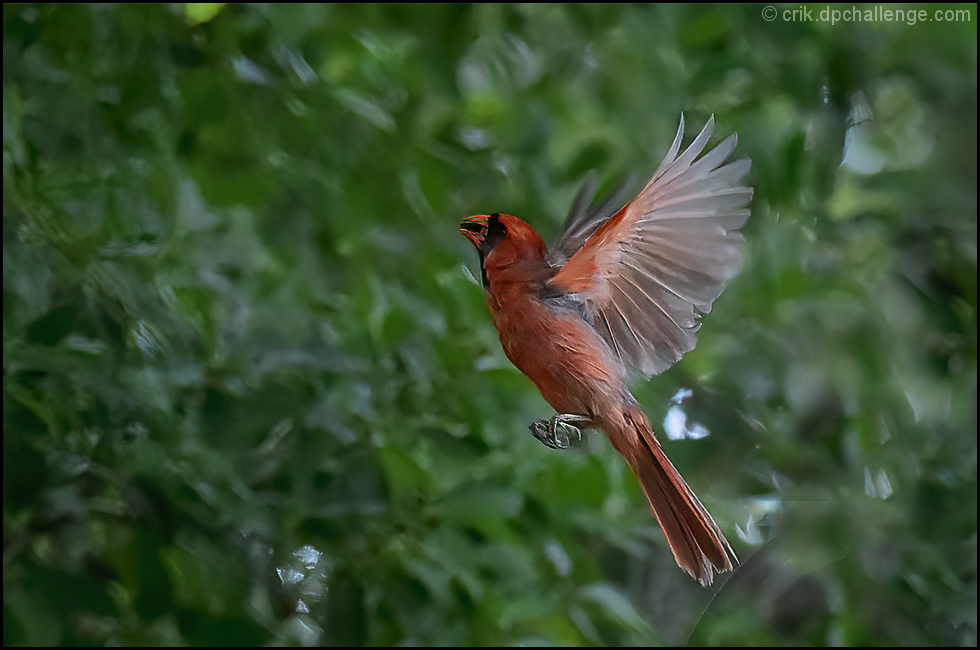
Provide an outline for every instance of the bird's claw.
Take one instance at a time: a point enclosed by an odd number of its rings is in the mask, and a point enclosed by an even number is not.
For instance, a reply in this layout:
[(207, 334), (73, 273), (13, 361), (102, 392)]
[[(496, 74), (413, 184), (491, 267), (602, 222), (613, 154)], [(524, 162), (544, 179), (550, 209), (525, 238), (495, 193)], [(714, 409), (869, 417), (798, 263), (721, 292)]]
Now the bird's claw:
[(542, 420), (531, 422), (529, 428), (533, 435), (537, 439), (546, 446), (553, 449), (568, 449), (571, 445), (571, 441), (567, 432), (569, 429), (573, 431), (581, 438), (581, 434), (580, 430), (572, 425), (562, 423), (553, 427), (550, 421)]
[(592, 424), (588, 418), (572, 414), (557, 414), (549, 420), (540, 420), (530, 423), (529, 429), (536, 439), (548, 447), (554, 449), (566, 449), (571, 447), (573, 437), (580, 443), (582, 439), (581, 429), (571, 423)]

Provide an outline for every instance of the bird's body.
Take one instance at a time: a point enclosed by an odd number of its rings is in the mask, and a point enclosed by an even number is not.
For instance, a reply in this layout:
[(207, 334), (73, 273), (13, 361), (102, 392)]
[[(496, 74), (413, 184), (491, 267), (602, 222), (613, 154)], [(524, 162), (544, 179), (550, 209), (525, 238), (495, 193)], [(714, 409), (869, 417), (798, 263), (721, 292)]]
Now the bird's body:
[[(494, 272), (488, 271), (488, 292), (491, 314), (505, 353), (514, 364), (533, 381), (546, 400), (560, 413), (591, 415), (602, 411), (598, 403), (614, 397), (596, 394), (597, 390), (621, 384), (623, 378), (616, 376), (614, 363), (601, 339), (573, 306), (541, 298), (549, 275), (546, 260), (535, 256), (524, 259), (521, 264), (507, 269), (492, 268)], [(531, 282), (512, 279), (511, 272), (519, 272), (534, 278)]]
[(751, 189), (738, 184), (748, 169), (748, 160), (721, 166), (734, 147), (734, 136), (695, 162), (711, 133), (711, 122), (692, 145), (678, 157), (683, 121), (666, 160), (638, 197), (611, 216), (574, 210), (551, 250), (532, 227), (515, 216), (495, 214), (467, 219), (460, 228), (480, 252), (482, 277), (490, 311), (506, 355), (530, 379), (561, 418), (602, 429), (639, 480), (679, 565), (703, 584), (711, 584), (714, 571), (731, 570), (734, 555), (722, 533), (663, 452), (645, 415), (627, 388), (631, 376), (651, 376), (670, 366), (694, 346), (698, 312), (705, 312), (738, 268), (741, 237), (736, 231), (747, 218)]

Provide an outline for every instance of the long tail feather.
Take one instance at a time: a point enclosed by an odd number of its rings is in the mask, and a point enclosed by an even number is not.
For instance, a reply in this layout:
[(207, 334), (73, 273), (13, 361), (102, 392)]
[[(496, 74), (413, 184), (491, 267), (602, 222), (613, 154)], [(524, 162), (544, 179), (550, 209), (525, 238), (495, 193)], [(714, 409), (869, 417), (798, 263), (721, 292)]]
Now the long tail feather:
[(635, 409), (625, 414), (625, 424), (633, 430), (610, 439), (627, 460), (642, 487), (650, 505), (659, 522), (678, 565), (703, 585), (708, 586), (713, 582), (714, 572), (730, 571), (738, 560), (722, 532), (692, 490), (674, 467), (663, 451), (642, 411)]

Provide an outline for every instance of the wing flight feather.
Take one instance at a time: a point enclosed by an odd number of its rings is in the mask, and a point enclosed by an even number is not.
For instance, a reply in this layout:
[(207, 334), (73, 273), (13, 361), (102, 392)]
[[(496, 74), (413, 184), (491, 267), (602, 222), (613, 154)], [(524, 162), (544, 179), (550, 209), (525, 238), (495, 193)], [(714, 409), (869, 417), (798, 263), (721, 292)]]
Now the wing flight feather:
[(577, 295), (595, 316), (592, 324), (630, 374), (648, 377), (664, 371), (695, 346), (700, 314), (705, 313), (740, 268), (742, 236), (738, 231), (750, 216), (749, 204), (754, 190), (742, 183), (752, 164), (746, 159), (724, 164), (738, 143), (734, 134), (699, 158), (713, 133), (713, 116), (692, 143), (681, 153), (684, 118), (662, 164), (636, 198), (609, 218), (609, 200), (591, 214), (584, 209), (582, 192), (552, 252), (552, 263), (563, 265), (549, 283), (551, 291)]

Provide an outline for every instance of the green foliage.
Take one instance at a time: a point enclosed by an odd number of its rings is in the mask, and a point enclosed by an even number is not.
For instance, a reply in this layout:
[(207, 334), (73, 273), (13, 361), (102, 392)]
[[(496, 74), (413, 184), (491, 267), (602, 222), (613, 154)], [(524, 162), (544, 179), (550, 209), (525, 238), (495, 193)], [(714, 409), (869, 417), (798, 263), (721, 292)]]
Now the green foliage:
[[(959, 22), (766, 22), (759, 6), (167, 5), (3, 5), (3, 329), (4, 641), (6, 645), (327, 643), (339, 645), (976, 644), (976, 5)], [(743, 271), (704, 319), (699, 346), (676, 367), (635, 391), (655, 423), (676, 407), (711, 435), (664, 445), (728, 534), (745, 564), (722, 586), (705, 591), (677, 569), (630, 473), (599, 435), (572, 452), (545, 450), (525, 428), (551, 411), (502, 354), (479, 289), (460, 267), (477, 263), (456, 225), (466, 215), (500, 211), (523, 216), (553, 236), (585, 172), (595, 168), (608, 188), (629, 172), (648, 174), (659, 164), (683, 110), (690, 135), (715, 113), (719, 136), (739, 132), (739, 154), (753, 158), (754, 198)]]

